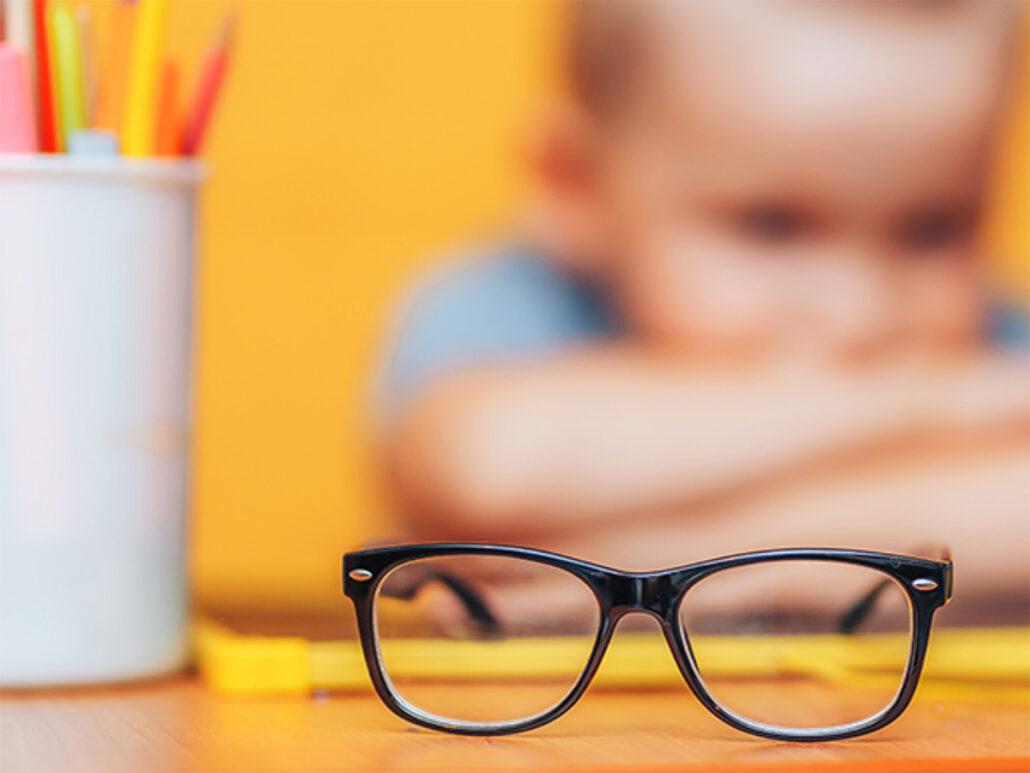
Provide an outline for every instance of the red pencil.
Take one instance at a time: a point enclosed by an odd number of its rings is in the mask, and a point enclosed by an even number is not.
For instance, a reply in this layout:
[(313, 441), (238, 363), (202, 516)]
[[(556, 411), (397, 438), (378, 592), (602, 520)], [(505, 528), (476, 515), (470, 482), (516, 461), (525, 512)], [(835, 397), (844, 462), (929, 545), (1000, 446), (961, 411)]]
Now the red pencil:
[(60, 152), (58, 131), (59, 121), (55, 108), (53, 72), (51, 66), (51, 56), (47, 20), (47, 0), (33, 0), (35, 50), (39, 110), (40, 146), (41, 151), (47, 153)]
[(202, 149), (208, 126), (217, 101), (229, 60), (231, 40), (235, 24), (235, 16), (227, 15), (223, 22), (216, 38), (209, 50), (201, 69), (198, 79), (193, 103), (188, 116), (183, 141), (183, 153), (188, 156), (198, 155)]

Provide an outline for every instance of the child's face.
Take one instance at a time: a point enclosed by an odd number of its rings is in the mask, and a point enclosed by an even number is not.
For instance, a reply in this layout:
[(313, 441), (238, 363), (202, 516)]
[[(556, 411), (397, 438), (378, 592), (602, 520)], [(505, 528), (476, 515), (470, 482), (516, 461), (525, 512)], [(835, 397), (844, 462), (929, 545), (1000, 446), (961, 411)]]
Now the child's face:
[(938, 8), (796, 4), (689, 3), (666, 9), (648, 79), (620, 116), (598, 131), (596, 202), (616, 294), (624, 315), (641, 334), (699, 353), (791, 352), (839, 357), (864, 357), (900, 347), (936, 349), (972, 339), (980, 313), (974, 239), (999, 88), (1004, 79), (1006, 15), (994, 3)]

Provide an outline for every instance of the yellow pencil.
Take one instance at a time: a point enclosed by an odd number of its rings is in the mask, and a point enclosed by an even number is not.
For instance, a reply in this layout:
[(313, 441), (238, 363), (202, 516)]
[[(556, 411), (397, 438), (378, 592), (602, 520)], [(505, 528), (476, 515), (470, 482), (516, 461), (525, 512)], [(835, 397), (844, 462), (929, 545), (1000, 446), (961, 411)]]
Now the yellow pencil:
[(67, 145), (68, 139), (73, 132), (86, 126), (81, 49), (79, 30), (69, 7), (62, 2), (50, 7), (50, 16), (48, 20), (53, 46), (52, 53), (56, 87), (56, 98), (60, 106), (60, 148), (64, 149)]
[(151, 155), (154, 141), (154, 109), (166, 0), (140, 0), (137, 18), (137, 26), (133, 43), (123, 129), (123, 152), (124, 156), (139, 157)]

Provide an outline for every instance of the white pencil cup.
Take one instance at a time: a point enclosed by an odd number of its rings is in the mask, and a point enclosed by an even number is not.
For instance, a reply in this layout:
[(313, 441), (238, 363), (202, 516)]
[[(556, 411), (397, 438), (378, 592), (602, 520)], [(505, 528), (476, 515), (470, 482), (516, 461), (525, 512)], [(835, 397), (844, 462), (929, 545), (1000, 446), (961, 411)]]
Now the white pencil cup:
[(131, 680), (181, 669), (186, 656), (188, 588), (186, 559), (192, 343), (193, 275), (196, 197), (205, 170), (197, 162), (63, 156), (0, 156), (0, 684), (6, 688)]

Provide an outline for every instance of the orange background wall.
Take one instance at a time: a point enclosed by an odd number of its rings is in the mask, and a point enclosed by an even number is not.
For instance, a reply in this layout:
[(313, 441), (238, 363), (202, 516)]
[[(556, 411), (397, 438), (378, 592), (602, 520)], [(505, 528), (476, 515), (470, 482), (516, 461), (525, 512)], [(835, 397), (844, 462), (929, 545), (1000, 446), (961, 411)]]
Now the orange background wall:
[[(539, 0), (255, 1), (177, 0), (169, 8), (168, 51), (181, 57), (189, 76), (226, 7), (239, 13), (236, 56), (208, 147), (212, 175), (203, 201), (199, 267), (197, 417), (195, 441), (194, 575), (201, 606), (275, 607), (300, 611), (339, 608), (338, 555), (368, 536), (390, 532), (372, 478), (362, 403), (389, 306), (400, 284), (446, 246), (502, 222), (522, 190), (516, 149), (523, 123), (553, 80), (550, 66), (557, 5)], [(1013, 284), (1026, 280), (1026, 105), (1011, 131), (990, 238)]]
[[(371, 537), (389, 535), (391, 528), (372, 473), (366, 396), (392, 303), (404, 281), (453, 244), (502, 225), (522, 190), (517, 148), (527, 116), (554, 82), (551, 42), (559, 5), (545, 0), (470, 2), (466, 0), (170, 0), (164, 46), (191, 85), (204, 51), (228, 9), (238, 17), (232, 66), (205, 152), (211, 172), (202, 201), (198, 269), (196, 414), (193, 507), (193, 575), (200, 607), (323, 611), (339, 608), (339, 554)], [(108, 0), (69, 0), (92, 8), (99, 50), (103, 50), (113, 4)]]
[(339, 608), (339, 555), (362, 540), (391, 531), (372, 481), (363, 401), (390, 305), (404, 279), (456, 241), (494, 227), (515, 202), (521, 185), (515, 151), (523, 121), (548, 82), (547, 43), (554, 7), (542, 2), (479, 2), (427, 0), (379, 2), (191, 2), (174, 2), (169, 9), (168, 49), (195, 63), (226, 6), (239, 12), (236, 56), (208, 149), (212, 173), (203, 204), (199, 283), (199, 334), (194, 512), (194, 574), (200, 605), (276, 607), (296, 610)]

